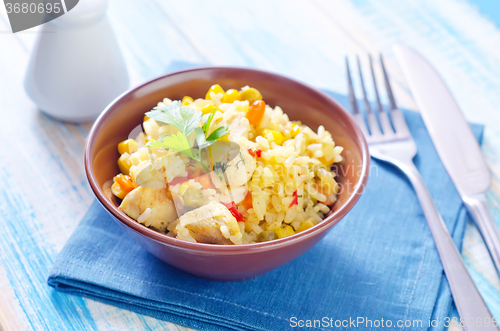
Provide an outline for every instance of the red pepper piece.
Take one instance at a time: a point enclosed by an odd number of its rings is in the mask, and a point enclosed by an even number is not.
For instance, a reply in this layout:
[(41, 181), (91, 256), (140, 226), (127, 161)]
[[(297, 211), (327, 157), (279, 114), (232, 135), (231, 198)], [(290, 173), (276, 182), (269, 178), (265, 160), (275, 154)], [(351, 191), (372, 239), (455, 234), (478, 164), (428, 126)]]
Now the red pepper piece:
[(221, 202), (231, 213), (235, 218), (236, 218), (237, 222), (244, 222), (243, 217), (239, 212), (233, 200), (231, 203), (225, 203)]
[(256, 157), (255, 156), (254, 150), (253, 152), (252, 149), (248, 148), (248, 152), (252, 157)]
[(261, 157), (262, 149), (261, 151), (260, 149), (256, 151), (257, 157)]
[(180, 183), (183, 183), (188, 181), (192, 178), (188, 177), (175, 177), (172, 181), (168, 183), (170, 186), (174, 186)]
[(293, 198), (294, 197), (291, 203), (290, 202), (289, 208), (290, 208), (295, 205), (298, 205), (298, 199), (297, 192), (296, 190), (293, 194)]

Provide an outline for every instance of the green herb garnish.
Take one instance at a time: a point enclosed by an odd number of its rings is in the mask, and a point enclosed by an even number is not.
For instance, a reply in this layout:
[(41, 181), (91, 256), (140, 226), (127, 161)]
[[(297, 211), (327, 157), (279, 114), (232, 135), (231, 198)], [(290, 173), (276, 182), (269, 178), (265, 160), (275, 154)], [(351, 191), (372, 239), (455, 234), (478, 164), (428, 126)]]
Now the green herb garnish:
[(243, 158), (242, 153), (241, 155), (241, 151), (239, 154), (240, 156), (240, 160), (236, 163), (236, 167), (239, 171), (239, 164), (242, 163), (243, 163), (243, 165), (245, 164)]
[(223, 174), (227, 169), (229, 167), (228, 164), (225, 164), (221, 162), (216, 162), (213, 167), (214, 172), (216, 173), (221, 181), (223, 180)]
[[(216, 107), (201, 128), (197, 127), (202, 118), (202, 113), (190, 107), (182, 106), (180, 101), (175, 101), (169, 106), (162, 105), (154, 107), (152, 111), (145, 113), (148, 117), (167, 124), (171, 124), (180, 131), (176, 134), (161, 136), (158, 141), (149, 142), (146, 146), (173, 149), (184, 154), (201, 164), (208, 174), (210, 171), (201, 159), (201, 150), (211, 145), (227, 133), (229, 129), (227, 126), (221, 126), (208, 135), (209, 128), (217, 109)], [(197, 151), (193, 149), (189, 142), (188, 137), (194, 130), (197, 146)]]

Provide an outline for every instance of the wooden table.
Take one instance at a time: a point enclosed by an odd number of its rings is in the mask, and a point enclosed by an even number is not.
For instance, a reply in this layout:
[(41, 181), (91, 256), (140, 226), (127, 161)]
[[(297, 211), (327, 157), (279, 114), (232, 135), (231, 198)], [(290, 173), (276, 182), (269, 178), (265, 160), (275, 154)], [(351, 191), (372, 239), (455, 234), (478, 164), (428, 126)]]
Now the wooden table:
[[(453, 0), (407, 2), (398, 0), (332, 1), (210, 1), (110, 0), (108, 12), (126, 60), (133, 85), (165, 73), (171, 61), (254, 67), (284, 74), (316, 86), (342, 93), (347, 93), (343, 56), (382, 52), (385, 56), (398, 103), (401, 107), (415, 109), (414, 103), (391, 50), (393, 44), (403, 42), (416, 48), (431, 60), (443, 75), (469, 120), (487, 124), (483, 149), (494, 179), (488, 200), (496, 221), (500, 221), (500, 84), (500, 30), (465, 1)], [(37, 29), (11, 34), (4, 7), (0, 5), (0, 142), (0, 325), (3, 330), (113, 330), (136, 329), (172, 330), (185, 328), (90, 300), (58, 293), (45, 285), (48, 271), (58, 253), (94, 199), (83, 172), (83, 147), (91, 123), (76, 125), (57, 122), (41, 113), (25, 94), (22, 83), (24, 72)], [(495, 317), (500, 315), (500, 285), (497, 275), (477, 229), (469, 222), (463, 246), (463, 257)]]

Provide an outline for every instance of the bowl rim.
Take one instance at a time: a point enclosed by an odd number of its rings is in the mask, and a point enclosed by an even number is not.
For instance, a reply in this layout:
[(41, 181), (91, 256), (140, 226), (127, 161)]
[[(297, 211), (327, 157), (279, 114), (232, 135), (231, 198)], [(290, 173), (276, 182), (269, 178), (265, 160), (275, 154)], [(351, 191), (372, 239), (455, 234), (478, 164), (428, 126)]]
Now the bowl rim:
[[(101, 205), (116, 219), (135, 232), (164, 245), (169, 245), (177, 248), (230, 255), (235, 254), (246, 254), (250, 251), (271, 250), (301, 242), (320, 234), (339, 222), (355, 205), (363, 192), (367, 182), (370, 159), (367, 143), (361, 130), (352, 116), (342, 105), (325, 93), (307, 84), (283, 75), (268, 71), (243, 67), (227, 66), (202, 66), (174, 71), (147, 81), (129, 89), (113, 100), (102, 112), (94, 122), (86, 140), (84, 152), (84, 163), (86, 176), (91, 188)], [(113, 108), (122, 102), (125, 97), (150, 84), (168, 77), (191, 72), (205, 70), (231, 70), (247, 72), (272, 77), (276, 80), (286, 81), (293, 84), (321, 97), (322, 101), (331, 103), (338, 109), (351, 124), (360, 143), (360, 148), (362, 164), (360, 176), (353, 192), (341, 207), (319, 223), (306, 230), (287, 237), (266, 242), (237, 245), (221, 245), (191, 242), (171, 237), (144, 226), (126, 215), (106, 197), (93, 174), (93, 167), (90, 156), (94, 146), (94, 142), (104, 119), (110, 115)]]

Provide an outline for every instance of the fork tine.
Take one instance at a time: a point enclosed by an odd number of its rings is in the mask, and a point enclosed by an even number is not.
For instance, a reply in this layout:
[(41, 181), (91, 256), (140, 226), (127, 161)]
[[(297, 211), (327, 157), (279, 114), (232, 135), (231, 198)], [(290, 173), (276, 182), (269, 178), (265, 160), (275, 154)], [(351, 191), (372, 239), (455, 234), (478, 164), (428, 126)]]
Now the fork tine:
[(365, 88), (364, 81), (363, 77), (360, 63), (359, 56), (356, 56), (359, 74), (364, 100), (365, 107), (366, 111), (367, 114), (372, 112), (370, 105), (368, 101)]
[(349, 62), (348, 63), (348, 58), (346, 55), (345, 59), (347, 74), (348, 83), (349, 95), (350, 107), (353, 114), (358, 114), (359, 112), (353, 87), (352, 82), (350, 71)]
[(406, 122), (402, 113), (397, 107), (392, 90), (384, 63), (383, 58), (381, 53), (380, 56), (380, 60), (384, 76), (384, 79), (387, 92), (391, 109), (390, 114), (396, 135), (402, 137), (406, 137), (411, 135), (407, 126)]
[(359, 74), (363, 93), (366, 112), (366, 116), (371, 136), (377, 136), (377, 137), (381, 136), (381, 132), (380, 127), (376, 118), (376, 115), (372, 112), (367, 96), (363, 78), (362, 71), (360, 63), (359, 56), (357, 56), (357, 61)]
[(369, 54), (370, 67), (372, 76), (373, 84), (375, 92), (378, 108), (379, 112), (378, 113), (379, 119), (384, 135), (394, 135), (394, 132), (389, 119), (388, 115), (384, 110), (381, 104), (375, 75), (374, 73), (372, 56)]
[(366, 137), (370, 136), (369, 135), (366, 125), (365, 121), (362, 115), (359, 111), (353, 87), (352, 82), (349, 64), (348, 58), (346, 55), (345, 59), (347, 75), (348, 83), (349, 96), (351, 112), (353, 113), (353, 116), (364, 135)]
[(391, 109), (398, 109), (395, 101), (391, 86), (389, 80), (384, 63), (384, 61), (381, 53), (380, 55), (379, 53), (381, 65), (383, 71), (384, 79), (385, 84), (387, 93), (388, 94), (389, 102)]
[(372, 77), (374, 89), (376, 97), (377, 105), (379, 112), (382, 112), (383, 110), (380, 100), (378, 89), (373, 67), (373, 62), (371, 54), (369, 54), (369, 60)]

